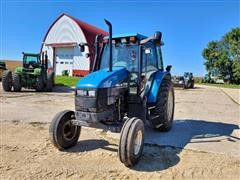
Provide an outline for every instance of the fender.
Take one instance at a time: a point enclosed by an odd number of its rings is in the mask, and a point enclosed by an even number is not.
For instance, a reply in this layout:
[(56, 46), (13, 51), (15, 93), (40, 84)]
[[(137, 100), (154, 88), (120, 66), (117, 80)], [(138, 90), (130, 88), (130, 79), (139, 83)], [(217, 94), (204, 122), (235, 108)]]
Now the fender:
[(161, 86), (162, 81), (164, 78), (164, 77), (168, 76), (172, 77), (171, 76), (170, 72), (164, 71), (159, 71), (155, 73), (153, 81), (150, 89), (147, 96), (147, 103), (155, 103), (157, 100), (158, 93)]
[(16, 67), (15, 72), (16, 74), (20, 74), (21, 76), (23, 69), (23, 67)]

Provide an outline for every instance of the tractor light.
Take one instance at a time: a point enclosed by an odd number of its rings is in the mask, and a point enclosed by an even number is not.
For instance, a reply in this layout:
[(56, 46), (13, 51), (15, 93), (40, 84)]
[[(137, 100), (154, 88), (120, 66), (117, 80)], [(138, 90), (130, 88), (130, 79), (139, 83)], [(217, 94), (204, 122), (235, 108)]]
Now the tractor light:
[(108, 42), (108, 39), (104, 39), (103, 42), (105, 44), (109, 43)]
[(78, 89), (76, 94), (82, 96), (87, 96), (87, 91), (85, 90), (80, 90)]
[(136, 43), (137, 39), (136, 41), (136, 37), (133, 36), (129, 38), (130, 41), (134, 43)]
[(95, 97), (96, 95), (96, 91), (94, 90), (89, 90), (88, 92), (88, 96), (91, 97)]
[(121, 43), (126, 44), (127, 44), (127, 39), (125, 38), (121, 38)]

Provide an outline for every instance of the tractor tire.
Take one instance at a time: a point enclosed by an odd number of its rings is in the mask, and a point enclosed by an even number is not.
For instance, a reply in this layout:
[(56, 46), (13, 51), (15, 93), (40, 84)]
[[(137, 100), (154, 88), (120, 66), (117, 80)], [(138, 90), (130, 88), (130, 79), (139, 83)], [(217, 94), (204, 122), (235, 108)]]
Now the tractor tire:
[(51, 123), (49, 129), (49, 134), (50, 140), (53, 144), (56, 147), (60, 150), (63, 150), (71, 147), (75, 145), (76, 145), (80, 135), (81, 128), (82, 127), (73, 125), (71, 122), (72, 119), (75, 119), (74, 112), (69, 110), (65, 110), (56, 114)]
[(3, 70), (2, 81), (2, 86), (5, 92), (6, 90), (7, 92), (11, 91), (12, 87), (12, 72), (9, 70), (5, 70), (4, 72)]
[(44, 84), (42, 76), (38, 76), (36, 80), (36, 90), (37, 92), (41, 92), (44, 91)]
[(192, 81), (190, 87), (190, 88), (194, 88), (194, 81)]
[(22, 87), (21, 84), (21, 78), (19, 74), (14, 73), (13, 78), (13, 90), (16, 92), (20, 92)]
[(121, 133), (119, 145), (118, 153), (120, 161), (126, 166), (129, 167), (131, 167), (136, 164), (139, 160), (142, 154), (144, 145), (144, 124), (142, 120), (135, 117), (132, 118), (127, 120), (126, 120), (122, 128)]
[(54, 82), (54, 72), (51, 72), (51, 73), (47, 75), (47, 76), (46, 91), (51, 92), (53, 88)]
[(151, 120), (150, 120), (153, 127), (154, 128), (160, 131), (168, 131), (171, 129), (174, 115), (174, 108), (175, 100), (173, 84), (172, 84), (171, 80), (167, 79), (163, 79), (163, 81), (160, 88), (158, 93), (158, 97), (155, 108), (151, 110), (150, 114)]

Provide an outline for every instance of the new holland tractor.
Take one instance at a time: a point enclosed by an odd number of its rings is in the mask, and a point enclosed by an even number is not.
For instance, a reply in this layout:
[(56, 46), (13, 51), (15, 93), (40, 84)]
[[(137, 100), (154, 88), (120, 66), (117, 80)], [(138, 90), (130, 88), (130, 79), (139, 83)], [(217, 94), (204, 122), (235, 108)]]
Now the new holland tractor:
[[(95, 50), (95, 59), (93, 72), (83, 78), (76, 84), (75, 97), (75, 111), (67, 110), (57, 113), (51, 123), (49, 129), (49, 133), (50, 139), (54, 146), (60, 150), (64, 150), (73, 146), (77, 143), (81, 130), (82, 126), (105, 129), (114, 132), (121, 133), (118, 151), (118, 155), (121, 161), (125, 166), (130, 167), (137, 163), (142, 154), (144, 145), (144, 127), (148, 125), (154, 129), (160, 131), (168, 131), (171, 129), (174, 115), (174, 91), (170, 72), (171, 66), (167, 66), (166, 70), (164, 70), (161, 48), (163, 44), (161, 40), (162, 35), (161, 32), (157, 32), (149, 38), (139, 34), (125, 34), (112, 36), (112, 26), (110, 22), (106, 20), (105, 21), (109, 28), (109, 36), (104, 37), (101, 42), (101, 35), (96, 35)], [(80, 44), (82, 53), (86, 44)]]
[(3, 72), (2, 83), (3, 89), (6, 91), (11, 91), (13, 87), (13, 91), (17, 92), (21, 91), (22, 87), (29, 89), (35, 89), (39, 92), (44, 91), (52, 91), (52, 90), (54, 83), (54, 72), (48, 72), (48, 65), (47, 58), (48, 60), (47, 54), (42, 53), (42, 57), (40, 59), (40, 54), (27, 53), (23, 53), (23, 66), (21, 67), (17, 67), (12, 76), (12, 72), (9, 70), (7, 70)]

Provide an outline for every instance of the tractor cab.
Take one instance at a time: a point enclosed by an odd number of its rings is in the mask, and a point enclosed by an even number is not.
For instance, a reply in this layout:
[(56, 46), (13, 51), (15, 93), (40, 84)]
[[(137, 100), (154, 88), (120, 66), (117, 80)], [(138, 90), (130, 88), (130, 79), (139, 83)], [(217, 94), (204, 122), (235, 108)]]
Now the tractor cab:
[(39, 54), (23, 53), (23, 68), (26, 70), (32, 70), (36, 68), (40, 68), (40, 54)]
[(6, 70), (6, 63), (4, 62), (0, 62), (0, 69), (5, 70)]
[[(126, 69), (129, 74), (130, 78), (129, 80), (130, 84), (130, 94), (138, 94), (143, 96), (150, 88), (149, 84), (151, 84), (152, 80), (151, 76), (159, 70), (163, 71), (163, 65), (161, 49), (161, 45), (163, 45), (160, 38), (161, 34), (158, 32), (159, 39), (155, 39), (153, 38), (147, 42), (142, 41), (148, 38), (146, 36), (135, 33), (126, 34), (118, 35), (112, 37), (112, 69), (118, 68), (122, 68)], [(108, 69), (109, 67), (109, 57), (110, 52), (109, 37), (105, 37), (103, 42), (103, 46), (102, 51), (100, 57), (97, 62), (95, 70)]]
[(193, 73), (189, 72), (184, 72), (184, 78), (187, 79), (192, 79), (193, 77)]

